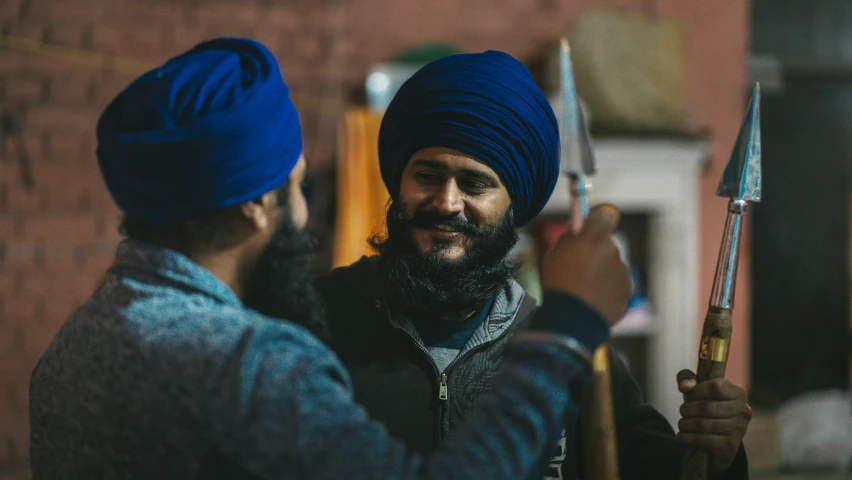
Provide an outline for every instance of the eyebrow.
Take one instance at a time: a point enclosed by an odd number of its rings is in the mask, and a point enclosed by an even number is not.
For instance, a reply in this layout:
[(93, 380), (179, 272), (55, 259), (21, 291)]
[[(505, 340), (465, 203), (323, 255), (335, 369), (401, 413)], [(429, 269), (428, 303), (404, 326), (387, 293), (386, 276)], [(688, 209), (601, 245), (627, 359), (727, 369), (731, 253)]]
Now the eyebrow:
[[(416, 159), (412, 162), (412, 166), (421, 166), (444, 172), (448, 170), (448, 169), (444, 163), (435, 159), (422, 158)], [(461, 169), (460, 172), (466, 175), (482, 181), (488, 182), (494, 185), (499, 184), (498, 180), (491, 174), (479, 170), (467, 169)]]

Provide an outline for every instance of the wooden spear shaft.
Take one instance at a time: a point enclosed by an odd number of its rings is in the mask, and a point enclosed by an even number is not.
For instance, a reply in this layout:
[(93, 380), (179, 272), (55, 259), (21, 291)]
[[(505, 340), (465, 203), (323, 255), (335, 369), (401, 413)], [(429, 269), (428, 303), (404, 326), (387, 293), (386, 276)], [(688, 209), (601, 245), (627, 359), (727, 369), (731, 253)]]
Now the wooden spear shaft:
[[(584, 421), (582, 425), (586, 456), (586, 467), (590, 480), (620, 480), (613, 402), (612, 397), (610, 365), (610, 353), (607, 345), (602, 345), (595, 351), (593, 359), (593, 374), (588, 392), (582, 409)], [(585, 178), (581, 175), (573, 175), (570, 182), (571, 210), (571, 228), (575, 233), (579, 232), (588, 213), (588, 204)]]

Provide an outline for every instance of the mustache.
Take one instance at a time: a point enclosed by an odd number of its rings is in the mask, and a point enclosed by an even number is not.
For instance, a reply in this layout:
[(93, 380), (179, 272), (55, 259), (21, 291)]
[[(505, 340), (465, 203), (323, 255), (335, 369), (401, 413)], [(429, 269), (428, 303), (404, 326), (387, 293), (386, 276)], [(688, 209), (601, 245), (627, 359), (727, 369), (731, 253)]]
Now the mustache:
[(493, 234), (497, 227), (491, 226), (484, 228), (480, 228), (474, 223), (462, 217), (459, 212), (448, 215), (443, 215), (437, 212), (431, 211), (417, 211), (411, 219), (404, 219), (410, 227), (429, 228), (439, 228), (459, 232), (472, 237), (484, 237)]

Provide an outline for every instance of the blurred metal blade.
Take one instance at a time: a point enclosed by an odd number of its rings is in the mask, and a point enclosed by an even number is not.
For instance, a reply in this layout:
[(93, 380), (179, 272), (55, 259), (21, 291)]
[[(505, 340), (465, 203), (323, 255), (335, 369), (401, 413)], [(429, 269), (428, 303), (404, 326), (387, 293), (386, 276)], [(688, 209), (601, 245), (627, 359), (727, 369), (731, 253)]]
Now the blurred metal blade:
[(560, 44), (560, 62), (562, 107), (560, 127), (560, 144), (561, 166), (562, 171), (570, 175), (590, 175), (596, 173), (596, 165), (589, 132), (576, 90), (570, 53), (570, 46), (566, 38), (562, 38)]
[(754, 202), (759, 202), (761, 197), (761, 140), (760, 117), (760, 83), (755, 83), (754, 90), (742, 123), (735, 146), (718, 187), (716, 194), (723, 197)]
[(582, 108), (578, 108), (579, 116), (579, 142), (581, 149), (581, 161), (583, 172), (587, 175), (594, 175), (597, 171), (596, 160), (595, 158), (588, 126)]

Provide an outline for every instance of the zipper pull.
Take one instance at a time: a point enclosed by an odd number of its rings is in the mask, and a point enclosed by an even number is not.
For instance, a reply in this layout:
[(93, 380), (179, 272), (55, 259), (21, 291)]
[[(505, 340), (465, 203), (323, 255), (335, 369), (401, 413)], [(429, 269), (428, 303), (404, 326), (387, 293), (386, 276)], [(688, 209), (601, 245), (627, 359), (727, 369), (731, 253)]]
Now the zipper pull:
[(446, 373), (441, 374), (439, 390), (439, 397), (438, 395), (439, 400), (446, 401), (448, 398), (448, 392), (447, 377)]

